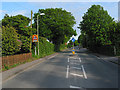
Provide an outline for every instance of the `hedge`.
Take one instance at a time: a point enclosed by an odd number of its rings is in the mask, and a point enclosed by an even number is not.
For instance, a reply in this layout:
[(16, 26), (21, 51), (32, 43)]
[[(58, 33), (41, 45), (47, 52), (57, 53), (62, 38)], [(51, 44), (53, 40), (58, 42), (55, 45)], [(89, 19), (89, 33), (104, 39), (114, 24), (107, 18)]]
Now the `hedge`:
[[(39, 57), (38, 54), (38, 49), (37, 45), (38, 43), (33, 43), (33, 47), (32, 51), (33, 57), (34, 57), (40, 58), (54, 53), (54, 44), (51, 43), (47, 41), (47, 39), (43, 37), (40, 37), (39, 39)], [(37, 54), (35, 57), (35, 44), (36, 44), (36, 48)]]

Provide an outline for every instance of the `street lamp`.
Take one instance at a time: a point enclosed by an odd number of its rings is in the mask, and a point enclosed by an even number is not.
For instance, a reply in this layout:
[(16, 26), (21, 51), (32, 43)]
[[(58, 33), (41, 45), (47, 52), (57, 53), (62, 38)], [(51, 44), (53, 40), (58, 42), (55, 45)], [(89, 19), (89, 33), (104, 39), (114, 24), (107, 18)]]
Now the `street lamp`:
[[(39, 15), (37, 15), (37, 29), (38, 41), (38, 56), (39, 54), (39, 28), (38, 21), (38, 17)], [(40, 15), (44, 15), (46, 14), (44, 13), (40, 13)]]

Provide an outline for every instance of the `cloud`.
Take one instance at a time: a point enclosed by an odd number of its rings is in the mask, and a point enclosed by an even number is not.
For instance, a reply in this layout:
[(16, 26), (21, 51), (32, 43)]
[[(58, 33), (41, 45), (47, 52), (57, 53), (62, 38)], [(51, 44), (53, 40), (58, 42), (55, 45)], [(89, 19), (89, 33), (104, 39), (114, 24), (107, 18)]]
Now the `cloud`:
[(10, 13), (8, 14), (13, 16), (21, 14), (22, 15), (26, 15), (27, 13), (27, 11), (25, 10), (21, 10), (17, 11), (13, 11)]
[(3, 10), (0, 10), (0, 13), (5, 13), (7, 11)]

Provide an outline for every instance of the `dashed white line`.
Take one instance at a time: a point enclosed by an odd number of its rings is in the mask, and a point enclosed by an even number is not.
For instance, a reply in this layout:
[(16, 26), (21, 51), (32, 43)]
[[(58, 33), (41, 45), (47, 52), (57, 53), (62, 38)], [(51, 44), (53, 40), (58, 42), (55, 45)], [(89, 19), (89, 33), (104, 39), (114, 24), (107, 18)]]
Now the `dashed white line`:
[(79, 58), (80, 63), (81, 61), (81, 59)]
[(74, 67), (70, 67), (76, 69), (80, 69), (82, 68)]
[(75, 63), (69, 63), (72, 64), (79, 65), (81, 64)]
[(87, 76), (85, 71), (83, 65), (81, 66), (82, 68), (85, 79), (87, 79)]
[(68, 78), (69, 69), (69, 65), (67, 65), (67, 67), (66, 78)]
[(76, 74), (74, 73), (69, 73), (72, 75), (76, 76), (83, 77), (83, 75)]
[(74, 86), (70, 85), (70, 88), (82, 88), (80, 87)]
[(69, 63), (69, 59), (68, 57), (68, 61)]

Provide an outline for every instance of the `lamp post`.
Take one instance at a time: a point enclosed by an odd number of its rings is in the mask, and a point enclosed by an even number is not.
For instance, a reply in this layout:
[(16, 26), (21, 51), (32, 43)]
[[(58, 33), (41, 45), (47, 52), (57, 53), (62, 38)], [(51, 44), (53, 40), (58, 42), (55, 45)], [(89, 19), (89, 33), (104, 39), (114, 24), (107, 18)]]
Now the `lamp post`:
[[(37, 29), (38, 41), (38, 56), (39, 54), (39, 28), (38, 21), (38, 17), (39, 15), (37, 15)], [(44, 13), (40, 13), (40, 15), (44, 15), (46, 14)]]

